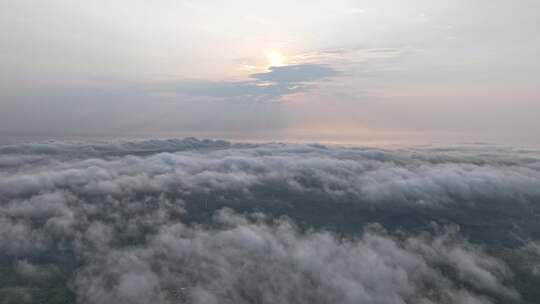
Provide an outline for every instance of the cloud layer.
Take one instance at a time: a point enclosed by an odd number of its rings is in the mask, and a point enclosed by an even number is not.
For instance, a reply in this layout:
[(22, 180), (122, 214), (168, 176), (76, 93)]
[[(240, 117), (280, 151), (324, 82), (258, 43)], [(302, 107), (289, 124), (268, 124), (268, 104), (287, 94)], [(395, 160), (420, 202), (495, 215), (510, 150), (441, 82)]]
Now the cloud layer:
[(317, 145), (249, 144), (187, 139), (179, 140), (113, 143), (79, 143), (55, 142), (0, 147), (0, 264), (3, 274), (0, 278), (0, 294), (8, 303), (77, 301), (83, 303), (481, 303), (518, 302), (530, 296), (530, 291), (517, 283), (524, 275), (531, 280), (538, 277), (538, 265), (524, 270), (522, 261), (538, 261), (538, 203), (540, 199), (540, 156), (537, 152), (476, 145), (454, 147), (443, 149), (426, 147), (395, 150), (360, 148), (333, 148)]

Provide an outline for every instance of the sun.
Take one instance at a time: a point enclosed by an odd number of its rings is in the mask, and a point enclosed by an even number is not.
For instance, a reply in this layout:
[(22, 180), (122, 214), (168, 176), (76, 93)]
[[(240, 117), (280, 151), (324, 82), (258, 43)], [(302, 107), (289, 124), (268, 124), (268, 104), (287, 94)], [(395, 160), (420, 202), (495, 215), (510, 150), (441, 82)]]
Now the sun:
[(266, 52), (266, 55), (268, 63), (270, 67), (277, 67), (284, 66), (286, 62), (286, 57), (277, 51), (268, 51), (270, 52)]

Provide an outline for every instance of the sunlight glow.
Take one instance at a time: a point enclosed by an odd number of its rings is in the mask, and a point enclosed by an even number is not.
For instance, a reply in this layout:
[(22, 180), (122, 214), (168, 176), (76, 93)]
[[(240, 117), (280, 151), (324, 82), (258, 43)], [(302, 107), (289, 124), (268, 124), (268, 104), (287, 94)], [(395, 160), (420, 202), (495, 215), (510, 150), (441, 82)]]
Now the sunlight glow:
[(271, 51), (266, 53), (267, 60), (270, 67), (275, 67), (284, 66), (286, 62), (286, 58), (280, 53), (276, 51)]

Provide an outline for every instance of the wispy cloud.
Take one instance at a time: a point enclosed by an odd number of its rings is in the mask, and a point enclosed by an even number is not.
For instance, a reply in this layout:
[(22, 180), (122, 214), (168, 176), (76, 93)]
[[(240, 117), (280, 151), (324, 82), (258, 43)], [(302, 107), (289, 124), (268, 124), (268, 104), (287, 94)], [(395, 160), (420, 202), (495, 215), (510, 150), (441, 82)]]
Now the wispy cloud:
[(321, 82), (339, 74), (338, 71), (329, 65), (321, 64), (313, 64), (301, 64), (277, 67), (270, 67), (268, 71), (259, 73), (251, 74), (248, 81), (210, 81), (202, 80), (181, 82), (167, 88), (179, 94), (197, 97), (207, 97), (231, 100), (231, 99), (253, 101), (272, 101), (286, 95), (309, 90)]

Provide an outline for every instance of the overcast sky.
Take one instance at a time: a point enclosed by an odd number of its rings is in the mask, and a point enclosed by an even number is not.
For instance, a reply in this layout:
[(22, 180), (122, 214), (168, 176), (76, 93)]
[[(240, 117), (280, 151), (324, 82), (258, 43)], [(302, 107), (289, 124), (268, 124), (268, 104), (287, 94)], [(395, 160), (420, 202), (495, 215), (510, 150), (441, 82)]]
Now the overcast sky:
[(467, 142), (476, 141), (540, 146), (540, 1), (536, 0), (401, 0), (263, 1), (233, 0), (229, 1), (135, 0), (0, 0), (0, 136), (180, 137), (189, 136), (249, 140), (312, 141), (357, 144), (380, 142)]

